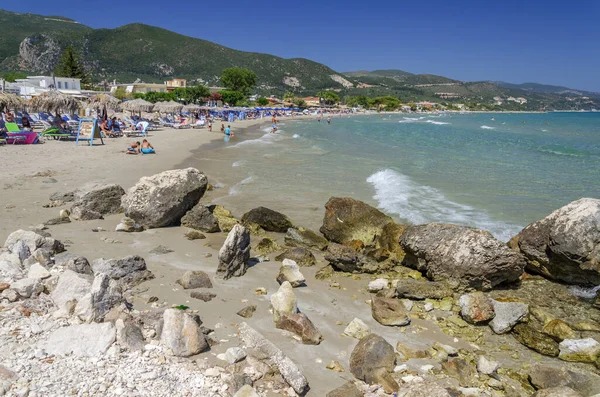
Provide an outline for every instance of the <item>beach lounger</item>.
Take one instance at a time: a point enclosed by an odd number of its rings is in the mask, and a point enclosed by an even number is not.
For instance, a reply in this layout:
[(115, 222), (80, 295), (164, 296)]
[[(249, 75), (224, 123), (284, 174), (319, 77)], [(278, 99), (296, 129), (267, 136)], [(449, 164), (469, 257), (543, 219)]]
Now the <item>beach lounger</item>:
[(137, 123), (134, 130), (124, 130), (123, 132), (127, 137), (138, 136), (142, 136), (146, 137), (148, 129), (149, 123), (150, 122), (144, 121)]

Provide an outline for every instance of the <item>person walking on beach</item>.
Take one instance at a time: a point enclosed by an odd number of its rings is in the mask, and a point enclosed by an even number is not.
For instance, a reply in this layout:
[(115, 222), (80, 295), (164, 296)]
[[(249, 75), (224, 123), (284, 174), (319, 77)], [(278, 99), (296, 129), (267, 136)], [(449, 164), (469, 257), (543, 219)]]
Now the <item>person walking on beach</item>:
[(209, 132), (212, 132), (212, 121), (209, 117), (208, 122), (208, 128)]
[(225, 133), (225, 126), (223, 122), (221, 128), (221, 133)]

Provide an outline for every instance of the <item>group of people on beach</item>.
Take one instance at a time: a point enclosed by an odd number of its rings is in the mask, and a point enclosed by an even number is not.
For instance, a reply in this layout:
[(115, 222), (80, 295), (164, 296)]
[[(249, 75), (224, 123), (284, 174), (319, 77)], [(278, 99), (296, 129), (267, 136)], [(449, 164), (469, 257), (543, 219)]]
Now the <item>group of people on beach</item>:
[(150, 142), (146, 139), (144, 139), (141, 144), (139, 141), (134, 142), (129, 146), (125, 152), (127, 154), (137, 155), (138, 154), (155, 154), (156, 152), (154, 148)]

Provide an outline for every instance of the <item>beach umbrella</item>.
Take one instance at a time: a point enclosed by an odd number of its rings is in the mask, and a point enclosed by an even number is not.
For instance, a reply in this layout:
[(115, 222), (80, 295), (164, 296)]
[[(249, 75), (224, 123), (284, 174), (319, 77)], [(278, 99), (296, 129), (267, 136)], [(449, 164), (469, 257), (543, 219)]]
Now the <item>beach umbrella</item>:
[(22, 108), (25, 104), (25, 100), (19, 96), (14, 94), (8, 93), (0, 93), (0, 111), (5, 108), (10, 109)]
[(136, 112), (151, 112), (154, 106), (153, 104), (142, 99), (135, 99), (133, 100), (124, 102), (120, 105), (121, 109), (125, 111)]
[(63, 112), (72, 114), (77, 112), (80, 106), (80, 102), (75, 98), (65, 94), (55, 89), (53, 89), (38, 95), (40, 96), (35, 97), (29, 101), (28, 106), (35, 111), (43, 111), (53, 113), (58, 113)]
[(114, 110), (118, 108), (121, 101), (113, 96), (108, 94), (97, 94), (89, 100), (88, 105), (90, 108), (94, 108), (99, 109), (105, 106), (109, 109)]
[(188, 112), (196, 112), (203, 109), (203, 107), (195, 104), (189, 104), (183, 107), (183, 111)]
[(177, 102), (170, 100), (172, 101), (164, 102), (159, 102), (155, 104), (153, 109), (155, 112), (170, 113), (179, 112), (183, 107), (183, 105)]

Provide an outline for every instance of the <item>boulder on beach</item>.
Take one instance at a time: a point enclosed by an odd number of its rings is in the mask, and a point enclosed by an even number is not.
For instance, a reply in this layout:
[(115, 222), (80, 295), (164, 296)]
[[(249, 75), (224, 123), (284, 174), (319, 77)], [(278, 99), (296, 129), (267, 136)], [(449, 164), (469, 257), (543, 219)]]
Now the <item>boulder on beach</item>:
[(298, 287), (304, 285), (306, 280), (304, 276), (300, 271), (298, 264), (294, 261), (289, 259), (284, 259), (278, 275), (276, 279), (280, 285), (285, 281), (287, 281), (294, 287)]
[(324, 235), (327, 240), (341, 244), (353, 240), (360, 240), (366, 245), (372, 245), (376, 236), (380, 236), (385, 225), (394, 222), (391, 218), (375, 208), (363, 202), (345, 197), (331, 197), (325, 205), (325, 213), (320, 232)]
[(327, 247), (328, 243), (327, 239), (319, 235), (315, 232), (311, 230), (300, 227), (296, 228), (292, 228), (288, 229), (284, 239), (285, 245), (292, 247), (298, 247), (311, 248), (323, 251)]
[(529, 380), (536, 389), (549, 389), (559, 387), (568, 387), (576, 391), (584, 396), (592, 396), (600, 394), (600, 376), (590, 371), (582, 372), (570, 370), (563, 364), (557, 364), (557, 366), (551, 366), (538, 363), (533, 365), (529, 371)]
[(540, 390), (533, 394), (532, 397), (585, 397), (571, 388), (562, 386), (563, 387), (558, 387), (547, 389)]
[(283, 378), (294, 390), (299, 395), (304, 395), (309, 389), (308, 381), (301, 371), (299, 367), (276, 346), (261, 334), (244, 322), (240, 324), (239, 329), (240, 337), (247, 348), (254, 349), (267, 359), (269, 366), (273, 367), (280, 373)]
[(304, 344), (317, 345), (324, 339), (320, 332), (308, 317), (303, 313), (296, 313), (290, 314), (282, 313), (276, 323), (276, 328), (291, 332), (299, 336)]
[(389, 252), (392, 260), (399, 263), (403, 260), (405, 253), (400, 244), (400, 238), (409, 226), (404, 224), (388, 223), (382, 229), (381, 234), (377, 238), (375, 244), (375, 248)]
[(122, 199), (122, 206), (126, 215), (142, 225), (151, 228), (165, 227), (178, 224), (183, 216), (199, 202), (207, 187), (207, 179), (205, 175), (196, 169), (192, 168), (165, 171), (155, 175), (141, 178), (138, 183), (128, 190)]
[(495, 317), (494, 306), (491, 298), (487, 297), (484, 293), (480, 292), (475, 292), (460, 296), (458, 303), (461, 309), (461, 315), (464, 320), (470, 323), (475, 324), (484, 323), (489, 321)]
[(410, 324), (410, 318), (404, 306), (400, 300), (392, 298), (384, 298), (374, 296), (371, 301), (372, 317), (378, 322), (383, 325), (392, 326), (404, 326)]
[(332, 266), (338, 270), (351, 273), (377, 273), (380, 269), (379, 264), (372, 259), (360, 253), (357, 253), (355, 250), (348, 246), (335, 243), (330, 243), (328, 246), (324, 257)]
[(163, 315), (163, 324), (161, 336), (161, 343), (172, 350), (174, 356), (186, 357), (197, 354), (208, 348), (208, 343), (201, 327), (202, 323), (199, 316), (194, 314), (190, 314), (182, 310), (176, 309), (166, 309)]
[(313, 253), (309, 249), (302, 247), (296, 247), (287, 250), (275, 258), (276, 261), (282, 261), (285, 259), (289, 259), (295, 261), (299, 266), (304, 267), (308, 267), (316, 265), (316, 259)]
[[(75, 191), (73, 204), (71, 209), (74, 214), (76, 207), (81, 214), (88, 212), (95, 212), (101, 215), (109, 215), (121, 212), (121, 201), (122, 197), (125, 193), (124, 189), (120, 186), (116, 184), (109, 184), (98, 182), (91, 182), (83, 186)], [(80, 220), (86, 220), (84, 216), (80, 216)]]
[(219, 252), (219, 264), (216, 272), (217, 276), (226, 279), (243, 276), (247, 270), (250, 257), (250, 233), (246, 228), (236, 223), (229, 233), (224, 243)]
[[(28, 249), (29, 255), (40, 248), (46, 250), (52, 254), (57, 254), (65, 251), (64, 246), (61, 242), (47, 235), (45, 236), (34, 231), (18, 230), (9, 235), (4, 245), (9, 251), (14, 252), (15, 250), (15, 245), (20, 242)], [(21, 258), (22, 261), (27, 258)]]
[(327, 393), (326, 397), (363, 397), (363, 393), (359, 390), (353, 382), (348, 382), (343, 385), (335, 389), (334, 389)]
[(507, 302), (492, 300), (495, 315), (489, 324), (490, 328), (497, 334), (503, 334), (508, 332), (518, 323), (526, 319), (529, 312), (529, 308), (527, 304), (519, 302)]
[(290, 228), (294, 226), (290, 219), (283, 214), (265, 207), (259, 207), (251, 210), (242, 216), (242, 223), (247, 224), (256, 224), (266, 231), (285, 233)]
[(558, 356), (559, 352), (558, 343), (550, 337), (536, 330), (528, 324), (516, 324), (512, 331), (513, 335), (521, 344), (541, 354), (554, 357)]
[(46, 352), (51, 355), (63, 356), (68, 355), (88, 357), (98, 356), (106, 352), (111, 345), (116, 341), (116, 330), (112, 323), (108, 322), (106, 323), (98, 323), (74, 325), (57, 329), (51, 333), (43, 347)]
[(212, 283), (208, 274), (202, 271), (186, 271), (183, 275), (177, 282), (179, 284), (185, 289), (204, 288), (211, 288), (213, 287)]
[(182, 225), (192, 229), (199, 230), (206, 233), (214, 233), (220, 231), (219, 225), (217, 219), (207, 207), (201, 203), (198, 203), (181, 218), (181, 223)]
[(355, 338), (360, 340), (365, 337), (371, 333), (371, 331), (367, 324), (365, 324), (362, 320), (358, 318), (354, 318), (348, 325), (345, 329), (343, 333), (344, 335)]
[(293, 291), (293, 287), (288, 281), (284, 281), (281, 285), (277, 292), (272, 295), (270, 299), (271, 304), (273, 311), (274, 321), (277, 323), (283, 314), (294, 314), (298, 312), (297, 299)]
[(207, 207), (216, 219), (220, 229), (223, 232), (230, 232), (234, 225), (240, 222), (235, 218), (231, 212), (222, 206), (218, 205), (212, 205)]
[(523, 253), (527, 260), (527, 270), (544, 276), (551, 279), (573, 284), (580, 284), (594, 286), (600, 284), (600, 199), (582, 198), (567, 205), (553, 212), (541, 220), (533, 223), (524, 228), (510, 243), (515, 246)]
[[(265, 256), (274, 252), (280, 249), (280, 247), (278, 243), (273, 239), (269, 237), (264, 237), (259, 241), (254, 250), (260, 255), (261, 255)], [(282, 260), (276, 259), (277, 260), (281, 261)]]
[(385, 339), (376, 334), (370, 334), (360, 340), (353, 350), (350, 357), (350, 371), (356, 378), (372, 385), (377, 384), (382, 385), (386, 393), (398, 392), (399, 387), (396, 381), (392, 378), (391, 373), (393, 373), (396, 358), (393, 346), (388, 343)]
[(433, 224), (412, 226), (407, 229), (402, 236), (400, 242), (406, 254), (403, 264), (423, 272), (430, 280), (452, 280), (457, 282), (462, 286), (482, 290), (487, 290), (491, 289), (499, 284), (517, 281), (523, 272), (525, 265), (525, 260), (523, 256), (511, 249), (504, 243), (496, 239), (488, 232), (464, 226), (431, 223)]
[(564, 339), (559, 345), (559, 358), (565, 361), (580, 362), (595, 362), (600, 356), (600, 342), (592, 338), (587, 338), (583, 339)]
[(137, 255), (130, 255), (125, 257), (116, 259), (108, 259), (100, 258), (93, 261), (91, 265), (94, 274), (102, 273), (119, 282), (128, 289), (139, 284), (144, 281), (149, 280), (154, 278), (154, 274), (148, 270), (144, 259)]
[(425, 280), (405, 279), (396, 280), (396, 290), (398, 298), (404, 298), (416, 300), (435, 299), (439, 300), (453, 295), (453, 290), (450, 284), (442, 281), (438, 282), (433, 282)]

